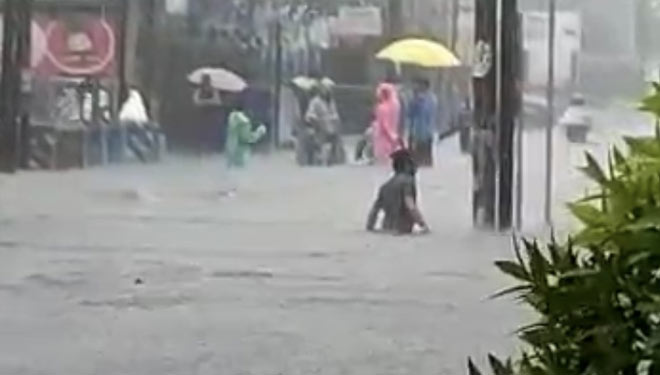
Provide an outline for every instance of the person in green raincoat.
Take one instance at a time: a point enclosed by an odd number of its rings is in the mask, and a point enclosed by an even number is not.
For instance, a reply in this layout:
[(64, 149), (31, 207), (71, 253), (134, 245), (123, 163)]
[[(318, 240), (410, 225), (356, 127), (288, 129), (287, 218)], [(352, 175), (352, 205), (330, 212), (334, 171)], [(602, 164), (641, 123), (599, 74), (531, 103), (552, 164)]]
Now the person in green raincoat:
[(229, 115), (228, 122), (226, 145), (225, 151), (228, 165), (231, 168), (241, 168), (245, 166), (249, 157), (251, 146), (262, 138), (266, 133), (266, 129), (264, 125), (260, 125), (254, 131), (252, 122), (244, 111), (244, 107), (241, 99), (238, 99), (234, 108)]

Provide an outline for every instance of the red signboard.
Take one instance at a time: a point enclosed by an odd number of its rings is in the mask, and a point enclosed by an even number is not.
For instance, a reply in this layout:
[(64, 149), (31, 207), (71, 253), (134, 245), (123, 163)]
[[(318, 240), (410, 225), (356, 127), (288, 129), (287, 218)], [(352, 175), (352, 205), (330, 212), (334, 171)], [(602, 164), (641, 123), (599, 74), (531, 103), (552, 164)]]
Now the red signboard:
[(85, 76), (105, 76), (114, 74), (116, 50), (116, 39), (114, 27), (107, 20), (97, 16), (90, 15), (79, 19), (75, 27), (63, 20), (57, 19), (46, 19), (39, 22), (46, 43), (40, 44), (45, 47), (44, 58), (35, 68), (36, 74), (52, 75)]
[[(83, 13), (75, 13), (60, 17), (43, 15), (35, 17), (32, 22), (31, 29), (31, 67), (35, 75), (46, 76), (55, 76), (60, 75), (77, 77), (92, 76), (115, 76), (117, 49), (116, 29), (111, 21), (100, 15)], [(0, 39), (2, 41), (3, 21), (0, 13)]]

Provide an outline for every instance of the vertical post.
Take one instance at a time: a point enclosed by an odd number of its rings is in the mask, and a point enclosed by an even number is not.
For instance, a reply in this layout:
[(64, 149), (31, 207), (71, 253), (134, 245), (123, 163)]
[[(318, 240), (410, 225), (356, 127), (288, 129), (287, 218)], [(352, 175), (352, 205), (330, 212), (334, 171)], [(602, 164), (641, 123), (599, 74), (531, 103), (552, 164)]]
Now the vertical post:
[(518, 33), (517, 37), (518, 53), (517, 58), (518, 64), (517, 75), (518, 79), (516, 88), (518, 112), (518, 119), (515, 130), (516, 134), (516, 180), (515, 184), (516, 188), (516, 215), (515, 213), (516, 222), (515, 226), (518, 231), (522, 231), (523, 221), (523, 172), (524, 164), (523, 149), (524, 117), (522, 113), (523, 81), (523, 73), (525, 69), (524, 62), (524, 54), (522, 46), (522, 31), (524, 26), (522, 15), (518, 14)]
[(553, 182), (553, 159), (554, 155), (553, 148), (553, 131), (555, 119), (555, 43), (556, 17), (556, 0), (549, 0), (548, 18), (549, 22), (548, 33), (548, 65), (547, 98), (547, 113), (546, 136), (546, 170), (545, 193), (545, 208), (544, 206), (545, 221), (548, 226), (552, 226), (552, 204)]
[[(119, 62), (117, 74), (119, 82), (118, 89), (119, 93), (117, 103), (119, 109), (127, 97), (128, 93), (127, 76), (127, 56), (128, 20), (128, 5), (129, 0), (120, 0), (119, 15), (119, 28), (118, 52)], [(119, 148), (117, 157), (119, 161), (123, 161), (124, 156), (127, 145), (127, 136), (126, 131), (117, 120), (117, 128), (119, 135)], [(108, 163), (110, 158), (109, 154), (107, 159), (103, 161), (104, 164)]]
[(29, 104), (31, 99), (32, 89), (31, 54), (32, 47), (31, 38), (31, 33), (33, 0), (22, 0), (19, 12), (19, 50), (18, 52), (21, 75), (19, 83), (19, 97), (18, 112), (19, 116), (17, 128), (18, 128), (18, 144), (17, 148), (18, 168), (26, 169), (29, 167), (30, 139), (30, 108)]
[(282, 28), (281, 21), (278, 17), (276, 21), (275, 30), (275, 40), (276, 44), (275, 57), (275, 83), (273, 99), (274, 100), (272, 128), (271, 131), (273, 149), (277, 149), (279, 142), (280, 116), (281, 110), (280, 106), (281, 98), (282, 74)]
[(18, 165), (19, 122), (21, 102), (22, 58), (22, 34), (25, 10), (29, 10), (30, 2), (23, 2), (23, 0), (5, 0), (4, 17), (2, 64), (2, 73), (0, 83), (0, 172), (14, 173)]
[(389, 28), (388, 33), (388, 37), (391, 39), (399, 38), (403, 30), (402, 23), (402, 0), (388, 0), (387, 6), (389, 19), (388, 26)]
[(119, 92), (119, 106), (126, 98), (122, 97), (127, 93), (127, 81), (126, 83), (127, 75), (127, 50), (128, 14), (128, 4), (129, 0), (120, 0), (119, 15), (119, 33), (118, 50), (119, 62), (118, 66)]
[(521, 232), (523, 224), (523, 202), (524, 198), (523, 189), (523, 170), (524, 166), (523, 149), (523, 142), (524, 120), (519, 117), (516, 127), (516, 180), (515, 184), (516, 188), (516, 194), (515, 219), (516, 217), (515, 229)]
[(504, 0), (494, 0), (496, 3), (496, 31), (495, 42), (497, 51), (495, 61), (496, 72), (495, 79), (495, 115), (494, 148), (495, 173), (494, 190), (494, 212), (495, 210), (494, 225), (497, 230), (503, 229), (501, 221), (502, 215), (502, 204), (501, 200), (502, 196), (502, 154), (503, 150), (501, 149), (503, 136), (502, 131), (503, 124), (502, 122), (503, 78), (504, 68), (503, 64), (504, 54), (504, 26), (503, 22), (504, 4)]
[(475, 16), (475, 37), (477, 60), (475, 67), (473, 83), (474, 99), (474, 117), (475, 125), (474, 129), (473, 160), (473, 219), (476, 227), (495, 228), (496, 175), (495, 170), (496, 148), (495, 129), (497, 120), (496, 115), (496, 83), (497, 67), (494, 60), (497, 53), (497, 11), (496, 2), (491, 0), (477, 0)]
[(460, 0), (451, 0), (451, 24), (450, 43), (450, 47), (452, 52), (456, 53), (457, 46), (458, 42), (459, 26), (460, 8)]
[(514, 155), (513, 149), (514, 141), (514, 134), (520, 111), (518, 88), (519, 84), (519, 67), (521, 46), (519, 42), (520, 26), (517, 4), (517, 0), (502, 0), (501, 13), (500, 59), (498, 70), (500, 74), (499, 84), (498, 129), (497, 136), (498, 158), (497, 225), (498, 230), (505, 230), (511, 228), (513, 220), (513, 195)]

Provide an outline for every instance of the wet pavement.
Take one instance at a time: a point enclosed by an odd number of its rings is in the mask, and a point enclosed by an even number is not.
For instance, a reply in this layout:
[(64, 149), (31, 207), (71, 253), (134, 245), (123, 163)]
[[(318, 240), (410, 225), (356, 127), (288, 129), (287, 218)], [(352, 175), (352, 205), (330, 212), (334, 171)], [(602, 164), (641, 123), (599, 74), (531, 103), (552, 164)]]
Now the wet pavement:
[[(125, 375), (160, 374), (464, 374), (467, 355), (482, 357), (491, 350), (503, 355), (513, 352), (512, 330), (526, 318), (510, 301), (487, 298), (510, 282), (493, 269), (492, 261), (510, 255), (510, 235), (474, 231), (470, 221), (470, 160), (457, 151), (457, 142), (450, 140), (437, 149), (438, 167), (420, 172), (420, 188), (423, 206), (434, 233), (417, 237), (380, 236), (363, 232), (365, 215), (376, 188), (389, 172), (383, 167), (347, 166), (327, 169), (297, 168), (288, 154), (255, 157), (247, 170), (227, 172), (221, 159), (172, 158), (161, 165), (144, 166), (136, 165), (60, 173), (26, 173), (0, 180), (0, 374)], [(535, 234), (542, 216), (536, 208), (540, 201), (539, 158), (531, 155), (525, 169), (528, 231)], [(558, 200), (583, 188), (583, 182), (565, 168), (581, 150), (558, 153)], [(526, 136), (526, 154), (537, 155), (542, 137), (531, 131)]]

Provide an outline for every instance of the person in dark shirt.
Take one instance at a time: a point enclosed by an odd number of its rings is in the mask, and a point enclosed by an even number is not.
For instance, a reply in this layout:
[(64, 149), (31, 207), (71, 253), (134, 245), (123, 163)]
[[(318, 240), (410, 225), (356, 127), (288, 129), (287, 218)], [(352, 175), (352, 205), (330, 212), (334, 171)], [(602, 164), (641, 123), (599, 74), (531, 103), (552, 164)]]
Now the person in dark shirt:
[(380, 187), (377, 197), (369, 213), (367, 221), (367, 231), (375, 231), (381, 211), (385, 214), (380, 227), (381, 231), (398, 234), (411, 234), (417, 225), (425, 233), (429, 233), (429, 228), (422, 214), (417, 205), (417, 196), (415, 178), (417, 168), (412, 156), (407, 150), (399, 150), (392, 154), (394, 174), (387, 182)]

